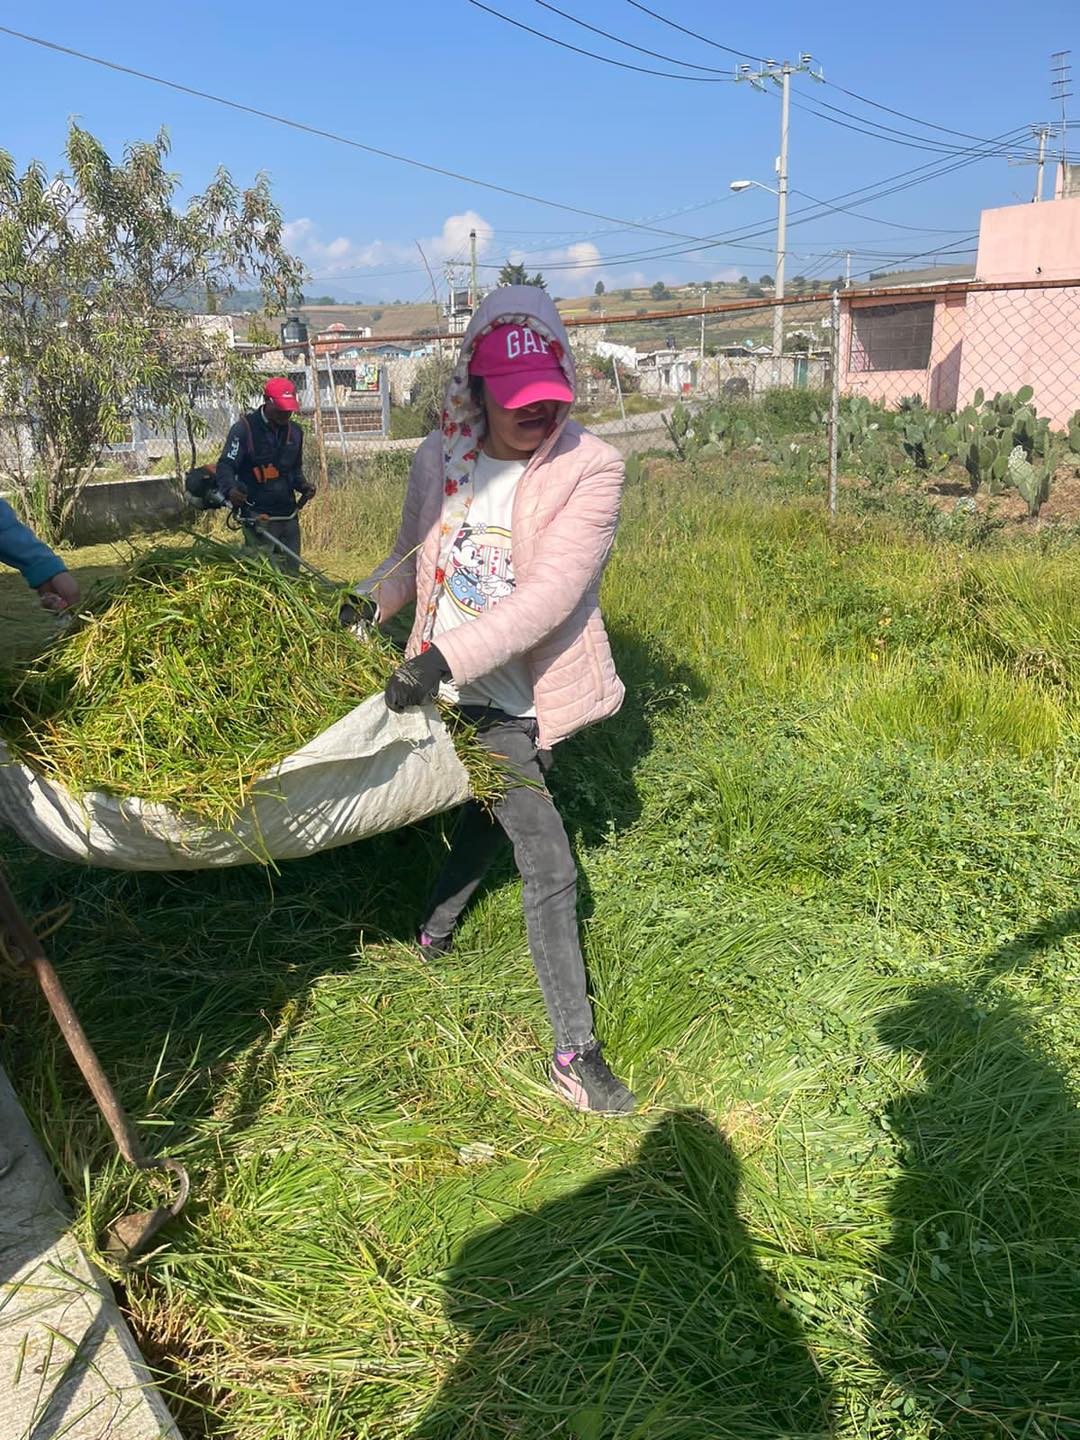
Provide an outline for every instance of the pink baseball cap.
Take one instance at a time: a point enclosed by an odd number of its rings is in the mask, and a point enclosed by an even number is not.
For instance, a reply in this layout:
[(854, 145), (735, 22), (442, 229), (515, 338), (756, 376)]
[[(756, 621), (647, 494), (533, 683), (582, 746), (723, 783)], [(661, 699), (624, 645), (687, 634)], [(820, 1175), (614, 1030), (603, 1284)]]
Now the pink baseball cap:
[(278, 377), (267, 381), (264, 387), (264, 397), (267, 402), (279, 409), (289, 412), (296, 412), (300, 408), (293, 383), (286, 378)]
[(546, 399), (572, 404), (575, 395), (560, 364), (561, 348), (526, 326), (518, 324), (502, 324), (487, 332), (476, 344), (469, 365), (470, 375), (483, 377), (497, 403), (505, 408), (518, 409)]

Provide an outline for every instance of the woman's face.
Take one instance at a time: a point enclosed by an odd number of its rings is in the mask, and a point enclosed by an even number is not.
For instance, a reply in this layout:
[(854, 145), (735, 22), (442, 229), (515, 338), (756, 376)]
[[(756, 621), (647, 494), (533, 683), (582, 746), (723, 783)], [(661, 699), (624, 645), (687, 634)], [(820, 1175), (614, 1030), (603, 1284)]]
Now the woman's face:
[(529, 458), (539, 447), (554, 426), (559, 406), (559, 401), (547, 400), (516, 409), (508, 409), (498, 404), (485, 386), (485, 404), (487, 427), (483, 448), (492, 458), (508, 460), (523, 460)]

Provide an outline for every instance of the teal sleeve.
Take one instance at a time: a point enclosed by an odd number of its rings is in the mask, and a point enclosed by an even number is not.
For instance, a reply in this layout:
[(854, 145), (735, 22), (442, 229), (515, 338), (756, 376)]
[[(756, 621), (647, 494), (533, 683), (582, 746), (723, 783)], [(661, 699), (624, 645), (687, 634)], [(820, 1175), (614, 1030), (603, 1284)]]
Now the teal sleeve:
[(0, 562), (11, 566), (19, 571), (29, 586), (36, 589), (66, 569), (64, 562), (23, 523), (19, 520), (11, 506), (6, 501), (0, 500)]

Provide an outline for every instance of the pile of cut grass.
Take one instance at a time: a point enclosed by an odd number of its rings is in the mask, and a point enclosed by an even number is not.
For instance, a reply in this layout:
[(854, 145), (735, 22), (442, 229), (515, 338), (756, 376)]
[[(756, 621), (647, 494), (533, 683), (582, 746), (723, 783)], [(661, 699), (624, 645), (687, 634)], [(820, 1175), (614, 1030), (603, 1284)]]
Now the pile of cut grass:
[[(285, 577), (265, 561), (207, 538), (187, 546), (153, 549), (93, 590), (72, 629), (55, 640), (40, 657), (8, 677), (0, 725), (11, 754), (79, 796), (95, 791), (161, 803), (222, 828), (233, 821), (258, 779), (381, 689), (401, 657), (388, 640), (373, 632), (361, 640), (337, 623), (338, 599), (307, 577)], [(489, 798), (499, 786), (490, 756), (461, 728), (455, 740), (479, 798)]]

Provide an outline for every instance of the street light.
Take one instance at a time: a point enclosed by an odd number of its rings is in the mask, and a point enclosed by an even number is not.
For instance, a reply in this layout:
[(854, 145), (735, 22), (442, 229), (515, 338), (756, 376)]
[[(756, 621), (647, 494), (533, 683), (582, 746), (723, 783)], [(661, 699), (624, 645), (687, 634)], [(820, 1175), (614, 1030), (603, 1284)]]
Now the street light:
[[(737, 194), (752, 188), (759, 188), (778, 197), (775, 273), (774, 282), (774, 299), (778, 302), (784, 299), (784, 273), (786, 253), (786, 185), (783, 192), (760, 182), (749, 179), (740, 179), (730, 182), (730, 189)], [(773, 340), (772, 344), (774, 359), (779, 360), (783, 350), (783, 307), (778, 303), (773, 306)], [(777, 365), (777, 383), (779, 383), (779, 365)]]

